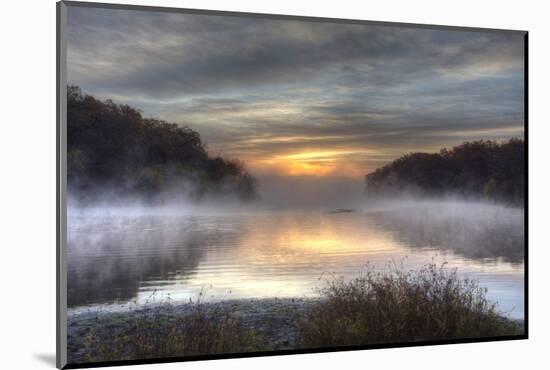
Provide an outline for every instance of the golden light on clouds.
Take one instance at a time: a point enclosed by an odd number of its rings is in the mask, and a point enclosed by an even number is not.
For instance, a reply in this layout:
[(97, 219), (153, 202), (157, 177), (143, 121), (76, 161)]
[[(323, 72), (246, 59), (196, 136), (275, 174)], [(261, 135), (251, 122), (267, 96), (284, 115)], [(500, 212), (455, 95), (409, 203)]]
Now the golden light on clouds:
[(160, 119), (193, 129), (207, 145), (209, 154), (240, 160), (256, 175), (345, 177), (361, 181), (366, 174), (410, 152), (438, 152), (441, 148), (481, 139), (502, 140), (523, 136), (524, 100), (524, 35), (520, 32), (491, 33), (442, 30), (403, 29), (399, 27), (340, 25), (268, 19), (247, 19), (241, 23), (234, 17), (133, 12), (82, 9), (70, 8), (67, 27), (70, 38), (67, 53), (68, 84), (79, 86), (87, 93), (137, 108), (147, 117)]
[(283, 156), (286, 158), (292, 160), (300, 160), (321, 161), (331, 161), (339, 157), (346, 155), (354, 154), (358, 152), (352, 151), (313, 151), (309, 152), (305, 152)]
[(280, 168), (285, 175), (292, 176), (325, 176), (333, 173), (335, 169), (333, 165), (310, 163), (303, 161), (288, 161), (281, 164)]
[(290, 176), (328, 176), (336, 174), (348, 177), (363, 177), (366, 169), (361, 164), (361, 160), (367, 156), (369, 151), (365, 150), (312, 150), (295, 153), (275, 155), (271, 157), (257, 160), (250, 164), (258, 170), (274, 172), (281, 175)]

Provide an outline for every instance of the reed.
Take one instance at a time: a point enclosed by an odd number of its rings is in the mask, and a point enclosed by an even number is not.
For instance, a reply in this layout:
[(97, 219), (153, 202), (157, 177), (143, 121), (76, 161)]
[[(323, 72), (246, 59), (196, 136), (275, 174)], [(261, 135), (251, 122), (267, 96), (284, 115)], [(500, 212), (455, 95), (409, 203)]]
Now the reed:
[(359, 277), (353, 280), (333, 279), (321, 292), (321, 299), (310, 312), (309, 316), (300, 323), (302, 347), (329, 347), (439, 340), (492, 337), (523, 334), (523, 325), (506, 318), (498, 311), (496, 305), (487, 299), (485, 288), (480, 287), (476, 281), (469, 279), (461, 279), (455, 270), (447, 269), (445, 263), (438, 267), (434, 264), (429, 264), (417, 271), (407, 271), (394, 265), (388, 267), (387, 271), (377, 272), (370, 268)]

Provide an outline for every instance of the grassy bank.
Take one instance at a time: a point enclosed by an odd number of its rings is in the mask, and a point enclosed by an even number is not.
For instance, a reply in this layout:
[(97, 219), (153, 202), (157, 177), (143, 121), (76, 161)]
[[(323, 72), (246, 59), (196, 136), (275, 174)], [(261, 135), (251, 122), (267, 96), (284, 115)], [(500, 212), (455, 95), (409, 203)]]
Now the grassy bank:
[(105, 314), (100, 317), (88, 319), (86, 333), (81, 339), (81, 351), (73, 353), (73, 360), (90, 362), (126, 359), (167, 357), (174, 356), (189, 356), (205, 354), (245, 352), (256, 350), (260, 347), (260, 339), (255, 331), (244, 327), (234, 315), (220, 306), (197, 304), (189, 304), (183, 313), (178, 313), (167, 306), (160, 306), (144, 308), (128, 313)]
[(406, 271), (394, 268), (381, 273), (370, 270), (351, 282), (338, 279), (331, 281), (320, 292), (319, 299), (306, 300), (280, 299), (229, 301), (218, 303), (191, 303), (183, 305), (165, 305), (141, 308), (130, 312), (77, 315), (69, 319), (69, 362), (88, 362), (127, 359), (214, 354), (301, 348), (326, 347), (447, 339), (488, 337), (523, 334), (523, 324), (505, 318), (486, 297), (486, 290), (479, 287), (475, 281), (459, 278), (455, 271), (450, 271), (443, 266), (429, 265), (418, 271)]
[(296, 348), (299, 342), (299, 330), (298, 323), (304, 319), (312, 306), (312, 301), (300, 299), (277, 299), (240, 300), (229, 300), (217, 303), (201, 303), (145, 305), (130, 311), (114, 312), (95, 311), (75, 313), (69, 316), (68, 329), (68, 344), (69, 362), (90, 362), (120, 359), (148, 358), (178, 356), (189, 356), (206, 354), (245, 352)]
[(486, 298), (486, 289), (479, 287), (476, 281), (458, 278), (456, 271), (430, 264), (418, 271), (407, 271), (397, 268), (391, 268), (383, 273), (368, 270), (364, 275), (352, 281), (336, 280), (331, 282), (321, 293), (324, 299), (314, 306), (307, 319), (301, 323), (301, 345), (305, 347), (319, 347), (383, 343), (489, 337), (522, 334), (523, 329), (518, 323), (508, 319), (498, 312), (497, 307)]

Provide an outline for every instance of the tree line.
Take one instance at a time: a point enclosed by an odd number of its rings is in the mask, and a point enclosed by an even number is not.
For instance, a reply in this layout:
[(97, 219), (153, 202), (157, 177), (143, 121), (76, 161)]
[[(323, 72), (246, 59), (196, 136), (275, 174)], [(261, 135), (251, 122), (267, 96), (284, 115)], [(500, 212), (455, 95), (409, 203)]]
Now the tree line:
[(144, 199), (154, 199), (164, 193), (182, 193), (198, 199), (209, 193), (216, 194), (233, 194), (244, 200), (252, 199), (257, 196), (257, 181), (246, 169), (240, 160), (230, 160), (217, 156), (210, 156), (199, 134), (190, 128), (152, 118), (144, 118), (138, 109), (125, 105), (115, 104), (112, 100), (101, 101), (90, 95), (84, 94), (78, 86), (67, 86), (67, 178), (69, 191), (72, 195), (82, 199), (91, 198), (106, 190), (123, 197), (134, 196)]
[(417, 196), (434, 196), (457, 195), (469, 198), (482, 198), (494, 201), (510, 203), (520, 205), (524, 204), (525, 184), (525, 144), (523, 139), (514, 138), (504, 142), (485, 140), (467, 142), (449, 149), (443, 149), (438, 153), (413, 153), (407, 154), (376, 170), (366, 176), (366, 191), (369, 196), (404, 194), (409, 194)]

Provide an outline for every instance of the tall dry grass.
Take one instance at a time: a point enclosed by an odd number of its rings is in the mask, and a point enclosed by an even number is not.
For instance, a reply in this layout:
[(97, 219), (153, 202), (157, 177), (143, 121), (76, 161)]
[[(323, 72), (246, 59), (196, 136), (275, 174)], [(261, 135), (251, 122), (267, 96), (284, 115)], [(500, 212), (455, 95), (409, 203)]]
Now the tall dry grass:
[[(155, 309), (142, 310), (132, 315), (132, 319), (122, 325), (110, 323), (101, 326), (103, 330), (92, 329), (84, 339), (86, 358), (88, 362), (184, 356), (245, 352), (257, 350), (260, 346), (261, 340), (253, 331), (245, 328), (235, 319), (231, 313), (220, 308), (212, 307), (206, 308), (200, 303), (194, 303), (190, 313), (176, 315)], [(117, 328), (112, 331), (104, 329), (110, 327)]]
[[(297, 348), (314, 348), (437, 340), (492, 337), (523, 334), (523, 324), (507, 319), (486, 296), (487, 291), (474, 280), (459, 277), (456, 270), (451, 270), (442, 265), (429, 264), (417, 271), (407, 271), (401, 267), (393, 266), (382, 272), (378, 272), (371, 268), (354, 280), (333, 279), (320, 291), (321, 296), (318, 302), (308, 304), (306, 319), (295, 319), (299, 334)], [(235, 353), (273, 350), (273, 339), (259, 334), (258, 327), (246, 327), (222, 304), (204, 304), (200, 302), (190, 304), (187, 311), (178, 313), (163, 306), (138, 310), (129, 315), (122, 315), (123, 319), (119, 323), (111, 314), (110, 321), (94, 324), (84, 339), (84, 354), (87, 362)]]
[(303, 347), (329, 347), (434, 340), (445, 340), (461, 338), (477, 338), (521, 334), (522, 330), (519, 324), (503, 317), (486, 297), (486, 289), (480, 287), (476, 281), (468, 279), (461, 279), (455, 270), (450, 270), (443, 265), (430, 264), (417, 271), (408, 271), (394, 266), (383, 272), (376, 272), (370, 267), (362, 276), (351, 281), (337, 279), (331, 282), (321, 292), (322, 299), (314, 308), (308, 318), (300, 323)]

